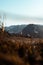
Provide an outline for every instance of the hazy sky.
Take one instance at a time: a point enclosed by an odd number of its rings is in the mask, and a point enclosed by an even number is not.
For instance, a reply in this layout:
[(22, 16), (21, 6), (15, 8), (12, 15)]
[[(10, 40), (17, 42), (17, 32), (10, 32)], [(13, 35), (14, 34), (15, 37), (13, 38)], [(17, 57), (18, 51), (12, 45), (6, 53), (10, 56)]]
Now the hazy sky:
[[(26, 16), (26, 17), (38, 17), (38, 18), (43, 18), (43, 0), (0, 0), (0, 11), (4, 12), (3, 11), (7, 13), (16, 14), (16, 15), (20, 15), (21, 16), (22, 15), (22, 16)], [(7, 21), (8, 23), (5, 24), (10, 25), (10, 22), (11, 24), (17, 24), (18, 23), (19, 24), (19, 23), (26, 23), (26, 21), (25, 20), (13, 20), (11, 19), (9, 20), (9, 23), (8, 20)], [(14, 21), (16, 21), (16, 23)], [(22, 21), (25, 21), (25, 22)], [(35, 22), (32, 22), (35, 23)], [(18, 22), (18, 21), (20, 21)], [(43, 21), (42, 22), (43, 23)], [(27, 22), (27, 23), (29, 23)], [(41, 22), (40, 23), (41, 23)]]

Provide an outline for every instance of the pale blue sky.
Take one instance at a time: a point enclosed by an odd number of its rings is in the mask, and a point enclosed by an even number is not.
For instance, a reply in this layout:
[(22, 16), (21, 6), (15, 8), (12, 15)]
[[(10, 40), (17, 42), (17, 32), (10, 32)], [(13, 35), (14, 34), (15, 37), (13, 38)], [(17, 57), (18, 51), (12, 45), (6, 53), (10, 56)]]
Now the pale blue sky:
[[(15, 14), (24, 16), (33, 17), (43, 18), (43, 0), (0, 0), (0, 11), (3, 11), (7, 13)], [(10, 25), (10, 22), (9, 23)], [(16, 23), (17, 23), (17, 22), (16, 21)], [(19, 21), (19, 23), (20, 23), (20, 22)]]

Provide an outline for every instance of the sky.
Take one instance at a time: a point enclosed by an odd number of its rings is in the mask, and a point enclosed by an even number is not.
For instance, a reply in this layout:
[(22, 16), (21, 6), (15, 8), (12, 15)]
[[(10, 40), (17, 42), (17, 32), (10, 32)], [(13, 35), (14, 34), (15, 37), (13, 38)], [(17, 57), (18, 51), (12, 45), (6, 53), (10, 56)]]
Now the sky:
[[(15, 19), (12, 18), (9, 18), (5, 19), (6, 23), (5, 21), (6, 24), (4, 25), (10, 26), (8, 25), (20, 24), (24, 24), (33, 23), (42, 24), (43, 22), (43, 20), (41, 20), (40, 19), (41, 17), (43, 19), (43, 0), (0, 0), (0, 12), (5, 12), (6, 14), (9, 13), (9, 17), (11, 13), (15, 18), (15, 14), (17, 16), (18, 14), (19, 19), (19, 21), (17, 17), (17, 19), (13, 18)], [(35, 18), (40, 18), (37, 20), (38, 19), (32, 20), (34, 19), (29, 19), (29, 17), (32, 18), (37, 17)], [(24, 16), (25, 17), (27, 17), (26, 21), (25, 19)], [(20, 16), (22, 16), (21, 18), (20, 20)], [(7, 17), (8, 17), (8, 16), (7, 15)], [(24, 19), (23, 20), (23, 18), (24, 18)]]

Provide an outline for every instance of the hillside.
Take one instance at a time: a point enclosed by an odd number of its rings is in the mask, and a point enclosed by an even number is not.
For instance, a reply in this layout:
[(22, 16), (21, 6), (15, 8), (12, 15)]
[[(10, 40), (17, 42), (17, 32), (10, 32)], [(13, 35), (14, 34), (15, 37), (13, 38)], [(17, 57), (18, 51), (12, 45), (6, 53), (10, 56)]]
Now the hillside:
[(11, 34), (15, 33), (16, 34), (20, 33), (26, 26), (27, 25), (11, 25), (13, 26), (5, 27), (5, 30), (9, 32)]
[(43, 25), (38, 25), (30, 24), (28, 25), (22, 30), (22, 34), (26, 36), (29, 36), (35, 38), (43, 38)]
[(36, 38), (32, 38), (18, 37), (9, 35), (6, 31), (4, 32), (3, 33), (0, 29), (0, 65), (43, 65), (42, 62), (43, 64), (43, 39)]
[(23, 36), (24, 36), (36, 38), (43, 38), (43, 25), (40, 25), (30, 24), (28, 25), (16, 25), (15, 27), (15, 25), (7, 27), (5, 27), (5, 29), (8, 33), (13, 34), (21, 34), (21, 31)]

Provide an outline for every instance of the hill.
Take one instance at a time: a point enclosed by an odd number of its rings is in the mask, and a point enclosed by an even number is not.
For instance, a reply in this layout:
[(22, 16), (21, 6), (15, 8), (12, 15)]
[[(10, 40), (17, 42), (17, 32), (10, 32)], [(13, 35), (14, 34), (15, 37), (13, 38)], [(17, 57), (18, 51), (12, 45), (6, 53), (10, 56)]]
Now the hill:
[(29, 37), (29, 36), (35, 38), (43, 38), (43, 26), (42, 25), (38, 25), (30, 24), (28, 25), (22, 30), (22, 34)]
[(5, 30), (9, 32), (11, 34), (15, 33), (16, 34), (20, 33), (26, 26), (27, 25), (11, 25), (13, 26), (5, 27)]
[(30, 24), (28, 25), (19, 25), (15, 26), (14, 24), (14, 26), (6, 27), (5, 28), (6, 31), (11, 34), (17, 34), (15, 35), (19, 34), (22, 34), (22, 36), (30, 37), (37, 38), (43, 38), (43, 25), (40, 25)]

